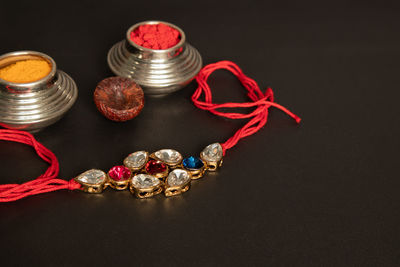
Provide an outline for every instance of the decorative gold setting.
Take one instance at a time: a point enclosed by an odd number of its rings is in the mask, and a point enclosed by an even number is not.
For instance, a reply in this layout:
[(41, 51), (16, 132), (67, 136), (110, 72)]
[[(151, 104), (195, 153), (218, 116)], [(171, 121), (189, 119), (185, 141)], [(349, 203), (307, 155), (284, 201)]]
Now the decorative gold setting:
[(78, 181), (76, 182), (78, 182), (82, 185), (81, 190), (88, 193), (102, 193), (104, 189), (106, 189), (108, 185), (109, 184), (104, 183), (99, 185), (91, 185), (82, 183)]
[(182, 168), (189, 172), (191, 176), (191, 179), (194, 180), (198, 179), (203, 177), (208, 167), (207, 163), (203, 160), (202, 159), (203, 165), (200, 169), (193, 169), (185, 168), (182, 164)]
[(190, 179), (189, 182), (182, 186), (166, 187), (164, 193), (166, 197), (175, 196), (183, 193), (189, 190), (190, 186)]
[(214, 162), (208, 161), (208, 162), (203, 159), (201, 155), (200, 154), (201, 159), (205, 162), (206, 162), (207, 166), (207, 170), (210, 171), (215, 171), (220, 167), (222, 166), (223, 161), (222, 157), (221, 160)]
[(163, 185), (160, 181), (160, 184), (157, 185), (152, 187), (146, 188), (140, 188), (134, 187), (132, 183), (130, 183), (129, 189), (131, 193), (135, 195), (138, 198), (147, 198), (152, 197), (156, 195), (161, 193), (163, 189)]
[(223, 156), (223, 148), (221, 144), (219, 143), (214, 143), (209, 145), (205, 148), (203, 150), (200, 154), (200, 158), (207, 163), (209, 172), (210, 171), (215, 171), (220, 167), (222, 166)]
[(127, 179), (122, 181), (117, 181), (113, 180), (107, 173), (108, 184), (109, 182), (110, 187), (116, 190), (124, 190), (128, 188), (130, 179), (131, 179), (132, 175)]
[[(168, 176), (165, 182), (165, 186), (164, 193), (166, 197), (168, 197), (178, 195), (183, 193), (189, 190), (190, 189), (192, 177), (190, 172), (185, 169), (181, 169), (178, 171), (183, 171), (187, 173), (188, 177), (188, 180), (184, 183), (182, 185), (172, 186), (169, 183), (169, 178)], [(179, 170), (174, 170), (177, 171)]]
[[(102, 193), (104, 189), (106, 189), (108, 185), (107, 180), (107, 176), (103, 171), (95, 169), (91, 169), (87, 171), (86, 171), (73, 179), (81, 185), (80, 191), (81, 190), (88, 193)], [(84, 182), (80, 179), (84, 176), (87, 175), (91, 172), (95, 172), (93, 171), (98, 171), (102, 172), (104, 177), (103, 178), (101, 182), (97, 183), (90, 183)]]
[[(130, 154), (124, 159), (123, 164), (126, 167), (130, 169), (132, 173), (134, 172), (138, 172), (140, 170), (145, 166), (149, 159), (149, 153), (146, 151), (137, 151)], [(144, 163), (142, 164), (138, 167), (134, 167), (134, 168), (127, 162), (129, 162), (129, 158), (132, 154), (142, 152), (144, 153), (146, 157)]]

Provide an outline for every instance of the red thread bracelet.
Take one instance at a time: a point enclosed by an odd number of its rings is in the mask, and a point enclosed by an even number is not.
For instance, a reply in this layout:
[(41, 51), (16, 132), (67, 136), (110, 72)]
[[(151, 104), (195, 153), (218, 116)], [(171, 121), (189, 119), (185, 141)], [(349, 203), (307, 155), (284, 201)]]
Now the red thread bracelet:
[[(298, 124), (301, 119), (284, 107), (274, 102), (274, 97), (272, 89), (268, 88), (263, 94), (256, 82), (252, 79), (246, 76), (242, 71), (235, 63), (228, 61), (222, 61), (205, 66), (199, 73), (196, 78), (198, 86), (192, 97), (195, 106), (201, 109), (206, 110), (218, 116), (234, 119), (245, 119), (249, 118), (251, 119), (230, 138), (222, 144), (223, 154), (229, 149), (236, 145), (239, 140), (245, 137), (253, 134), (259, 130), (267, 123), (268, 113), (268, 109), (272, 106), (281, 110), (293, 118)], [(35, 150), (39, 157), (50, 164), (46, 172), (35, 179), (21, 184), (8, 184), (0, 185), (0, 202), (8, 202), (15, 201), (28, 196), (64, 189), (74, 190), (81, 188), (81, 185), (73, 179), (69, 181), (56, 178), (59, 172), (59, 165), (56, 156), (48, 149), (36, 140), (30, 133), (18, 130), (0, 129), (0, 140), (23, 143), (32, 146)], [(216, 104), (212, 102), (212, 93), (206, 79), (217, 69), (224, 69), (233, 73), (239, 80), (248, 92), (247, 94), (251, 101), (243, 103), (232, 103)], [(223, 112), (217, 110), (221, 108), (248, 108), (254, 106), (254, 110), (247, 114)], [(204, 92), (204, 101), (198, 100)]]

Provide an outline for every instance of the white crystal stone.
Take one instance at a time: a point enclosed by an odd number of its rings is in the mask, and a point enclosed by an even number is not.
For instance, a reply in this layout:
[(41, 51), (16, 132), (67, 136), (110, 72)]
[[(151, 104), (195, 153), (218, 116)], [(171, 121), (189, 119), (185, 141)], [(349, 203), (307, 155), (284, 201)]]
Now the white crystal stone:
[(143, 167), (146, 162), (147, 162), (148, 158), (148, 153), (145, 151), (139, 151), (132, 153), (126, 158), (125, 157), (124, 164), (125, 166), (132, 169), (137, 169)]
[(172, 171), (171, 171), (168, 176), (166, 181), (169, 186), (180, 186), (185, 184), (191, 179), (189, 174), (186, 170), (180, 169), (176, 169)]
[(136, 174), (132, 179), (132, 185), (136, 188), (142, 189), (149, 188), (159, 185), (161, 183), (160, 180), (155, 177), (151, 175), (145, 174)]
[(209, 162), (217, 162), (222, 159), (223, 153), (222, 146), (218, 143), (214, 143), (209, 145), (201, 152), (201, 157), (205, 160)]
[(162, 149), (154, 153), (155, 157), (156, 157), (160, 160), (170, 164), (176, 164), (182, 161), (182, 156), (178, 151), (171, 149)]
[(106, 173), (100, 170), (96, 169), (92, 169), (83, 173), (76, 177), (76, 181), (84, 183), (94, 185), (102, 184), (106, 179)]

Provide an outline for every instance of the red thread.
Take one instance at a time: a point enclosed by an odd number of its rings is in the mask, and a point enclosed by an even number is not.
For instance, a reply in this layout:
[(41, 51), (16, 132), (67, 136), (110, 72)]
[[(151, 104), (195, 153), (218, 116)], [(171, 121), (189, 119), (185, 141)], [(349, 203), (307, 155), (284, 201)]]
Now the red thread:
[(35, 150), (39, 157), (50, 164), (47, 170), (42, 175), (35, 179), (21, 184), (10, 184), (0, 185), (0, 202), (11, 202), (29, 196), (64, 189), (74, 190), (80, 188), (80, 184), (72, 180), (68, 181), (56, 178), (59, 172), (59, 164), (55, 155), (35, 139), (30, 133), (22, 131), (0, 129), (0, 140), (3, 140), (17, 142), (32, 146)]
[[(215, 115), (232, 119), (243, 119), (252, 118), (230, 138), (222, 144), (224, 156), (226, 151), (236, 145), (239, 140), (255, 133), (259, 130), (267, 123), (269, 107), (273, 106), (283, 111), (294, 119), (298, 124), (302, 120), (296, 115), (284, 107), (274, 102), (274, 95), (271, 88), (267, 88), (266, 92), (262, 93), (257, 83), (252, 79), (246, 76), (236, 64), (230, 61), (222, 61), (208, 65), (201, 69), (196, 78), (198, 85), (198, 87), (192, 96), (192, 100), (197, 107), (204, 110), (207, 110)], [(230, 103), (218, 104), (212, 103), (212, 93), (207, 81), (209, 77), (214, 71), (220, 69), (224, 69), (230, 71), (236, 76), (248, 92), (247, 95), (253, 102), (237, 103)], [(253, 111), (247, 114), (239, 113), (232, 113), (217, 111), (221, 108), (248, 108), (251, 107), (256, 107)], [(204, 92), (204, 101), (198, 100)]]

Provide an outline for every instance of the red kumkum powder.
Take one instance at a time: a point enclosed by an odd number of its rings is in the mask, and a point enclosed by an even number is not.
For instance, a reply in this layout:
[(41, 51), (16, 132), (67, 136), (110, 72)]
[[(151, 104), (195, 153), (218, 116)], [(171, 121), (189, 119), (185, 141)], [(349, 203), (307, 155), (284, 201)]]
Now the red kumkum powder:
[(142, 25), (133, 30), (130, 34), (130, 39), (135, 43), (141, 46), (146, 48), (158, 50), (162, 50), (170, 48), (178, 44), (181, 38), (179, 31), (174, 28), (162, 23), (157, 24), (152, 24)]

